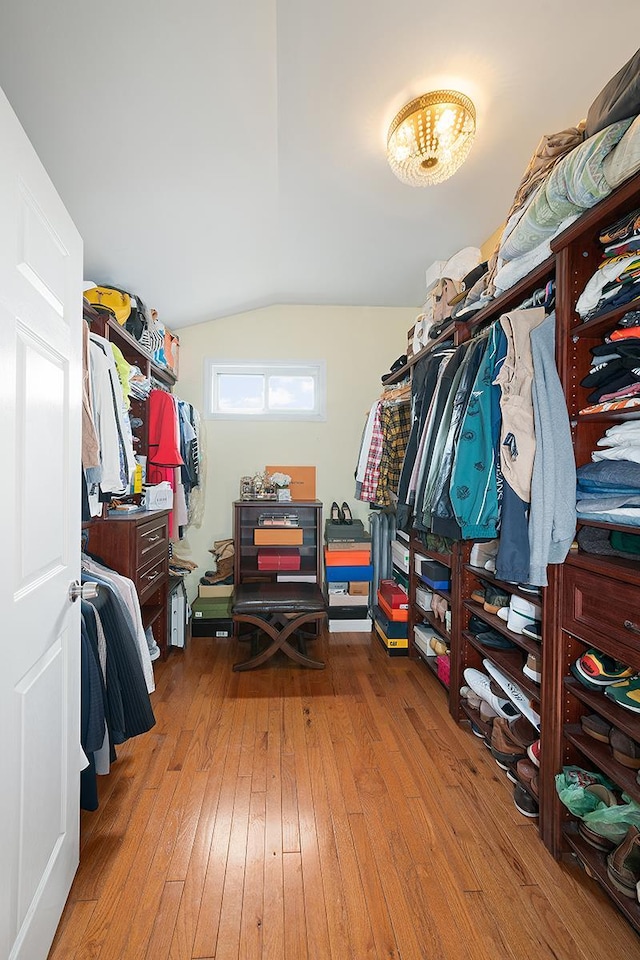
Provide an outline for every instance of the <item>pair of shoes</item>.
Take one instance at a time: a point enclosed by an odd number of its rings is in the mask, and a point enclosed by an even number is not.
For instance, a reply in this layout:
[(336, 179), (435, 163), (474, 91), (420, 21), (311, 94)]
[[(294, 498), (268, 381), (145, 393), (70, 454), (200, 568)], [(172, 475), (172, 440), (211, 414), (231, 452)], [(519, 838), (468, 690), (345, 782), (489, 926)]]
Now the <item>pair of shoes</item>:
[(508, 721), (498, 716), (494, 721), (492, 731), (490, 748), (492, 755), (499, 767), (506, 770), (515, 764), (520, 760), (526, 758), (526, 749), (522, 745), (511, 738), (509, 725)]
[(539, 793), (538, 768), (527, 759), (521, 759), (517, 761), (516, 770), (517, 776), (520, 782), (537, 801), (539, 798)]
[(444, 640), (437, 636), (432, 636), (429, 641), (430, 648), (433, 650), (436, 655), (446, 655), (449, 653), (449, 649), (446, 644)]
[(509, 606), (511, 596), (495, 586), (487, 585), (484, 592), (483, 608), (487, 612), (497, 614), (500, 609)]
[(617, 762), (630, 769), (640, 770), (640, 744), (619, 729), (611, 725), (597, 714), (581, 716), (580, 720), (582, 731), (591, 738), (610, 745), (613, 757)]
[(490, 660), (485, 659), (482, 664), (490, 675), (502, 689), (519, 713), (523, 714), (535, 727), (539, 729), (540, 721), (540, 716), (531, 706), (529, 696), (516, 684), (494, 664)]
[(624, 895), (633, 898), (637, 898), (637, 890), (640, 879), (640, 829), (632, 824), (628, 829), (626, 836), (622, 843), (607, 856), (607, 872), (609, 879), (616, 889)]
[(473, 668), (468, 668), (464, 670), (464, 678), (466, 683), (477, 696), (489, 704), (495, 711), (499, 717), (509, 719), (517, 717), (520, 714), (501, 690), (499, 695), (492, 688), (491, 679), (480, 671)]
[(527, 755), (532, 762), (538, 767), (540, 767), (540, 739), (537, 740), (528, 746), (527, 751)]
[(523, 668), (523, 673), (536, 683), (540, 684), (542, 675), (542, 659), (540, 654), (536, 653), (529, 653), (526, 662)]
[(529, 791), (524, 788), (521, 784), (517, 784), (514, 790), (514, 804), (519, 813), (528, 818), (537, 818), (539, 815), (539, 808), (538, 803)]
[(471, 550), (470, 561), (470, 565), (494, 572), (496, 567), (495, 560), (498, 550), (499, 542), (498, 539), (484, 542), (475, 542)]
[[(634, 677), (634, 669), (595, 649), (591, 648), (571, 665), (571, 673), (586, 687), (593, 690), (601, 690), (611, 684), (615, 684), (621, 681), (627, 681)], [(640, 702), (636, 709), (640, 709)]]
[[(613, 849), (618, 844), (608, 836), (602, 834), (600, 821), (594, 819), (587, 822), (581, 820), (578, 825), (578, 830), (583, 839), (595, 848), (605, 852)], [(598, 805), (603, 804), (607, 808), (618, 805), (618, 799), (608, 788), (601, 784), (591, 784), (584, 788), (585, 794), (591, 794), (596, 798)], [(606, 825), (605, 829), (611, 829), (610, 825)]]
[(534, 621), (523, 626), (521, 631), (522, 635), (539, 642), (542, 642), (542, 623), (539, 619)]
[(331, 505), (330, 514), (330, 519), (331, 523), (342, 524), (353, 524), (353, 519), (352, 514), (349, 506), (345, 501), (340, 508), (335, 500)]

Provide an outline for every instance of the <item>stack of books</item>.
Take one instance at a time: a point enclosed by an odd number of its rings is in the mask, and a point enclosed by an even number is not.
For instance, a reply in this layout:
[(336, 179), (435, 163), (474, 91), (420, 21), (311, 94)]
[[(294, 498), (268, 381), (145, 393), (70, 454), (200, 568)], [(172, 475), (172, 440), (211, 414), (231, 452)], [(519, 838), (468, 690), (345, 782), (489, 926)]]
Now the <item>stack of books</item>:
[(329, 632), (372, 631), (372, 622), (369, 612), (369, 588), (374, 575), (371, 560), (371, 537), (364, 529), (362, 521), (354, 519), (351, 524), (334, 523), (327, 521), (325, 525), (325, 548), (324, 552), (326, 591), (329, 608)]

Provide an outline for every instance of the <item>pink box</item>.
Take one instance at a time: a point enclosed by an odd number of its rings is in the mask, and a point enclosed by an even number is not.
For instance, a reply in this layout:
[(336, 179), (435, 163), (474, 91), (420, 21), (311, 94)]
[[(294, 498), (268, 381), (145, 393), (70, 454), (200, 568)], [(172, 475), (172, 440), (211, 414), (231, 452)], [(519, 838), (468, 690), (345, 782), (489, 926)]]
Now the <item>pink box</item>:
[(450, 657), (446, 655), (439, 655), (436, 657), (437, 671), (437, 676), (448, 688), (450, 681)]

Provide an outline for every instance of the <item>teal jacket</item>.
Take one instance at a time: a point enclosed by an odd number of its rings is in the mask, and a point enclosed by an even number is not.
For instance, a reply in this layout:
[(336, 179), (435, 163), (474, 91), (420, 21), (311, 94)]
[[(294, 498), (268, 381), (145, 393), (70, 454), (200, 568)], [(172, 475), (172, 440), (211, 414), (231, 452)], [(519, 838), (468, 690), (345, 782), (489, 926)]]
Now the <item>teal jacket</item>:
[(497, 535), (500, 519), (500, 508), (496, 475), (496, 439), (494, 435), (495, 426), (492, 422), (492, 392), (500, 389), (493, 384), (498, 367), (504, 359), (506, 340), (502, 335), (499, 323), (494, 323), (489, 335), (487, 347), (476, 376), (467, 407), (461, 424), (449, 489), (452, 505), (463, 539), (493, 539)]

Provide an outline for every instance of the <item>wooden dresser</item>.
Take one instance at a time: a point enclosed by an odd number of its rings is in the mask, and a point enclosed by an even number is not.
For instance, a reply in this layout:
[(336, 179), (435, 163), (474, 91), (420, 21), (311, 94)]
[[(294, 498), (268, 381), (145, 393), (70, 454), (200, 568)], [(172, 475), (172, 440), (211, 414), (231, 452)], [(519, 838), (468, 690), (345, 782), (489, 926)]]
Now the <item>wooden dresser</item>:
[(162, 658), (166, 658), (168, 646), (167, 639), (168, 554), (169, 541), (168, 530), (169, 510), (149, 511), (97, 520), (89, 525), (88, 552), (116, 571), (134, 581), (140, 602), (144, 627), (153, 626), (154, 637), (160, 649)]

